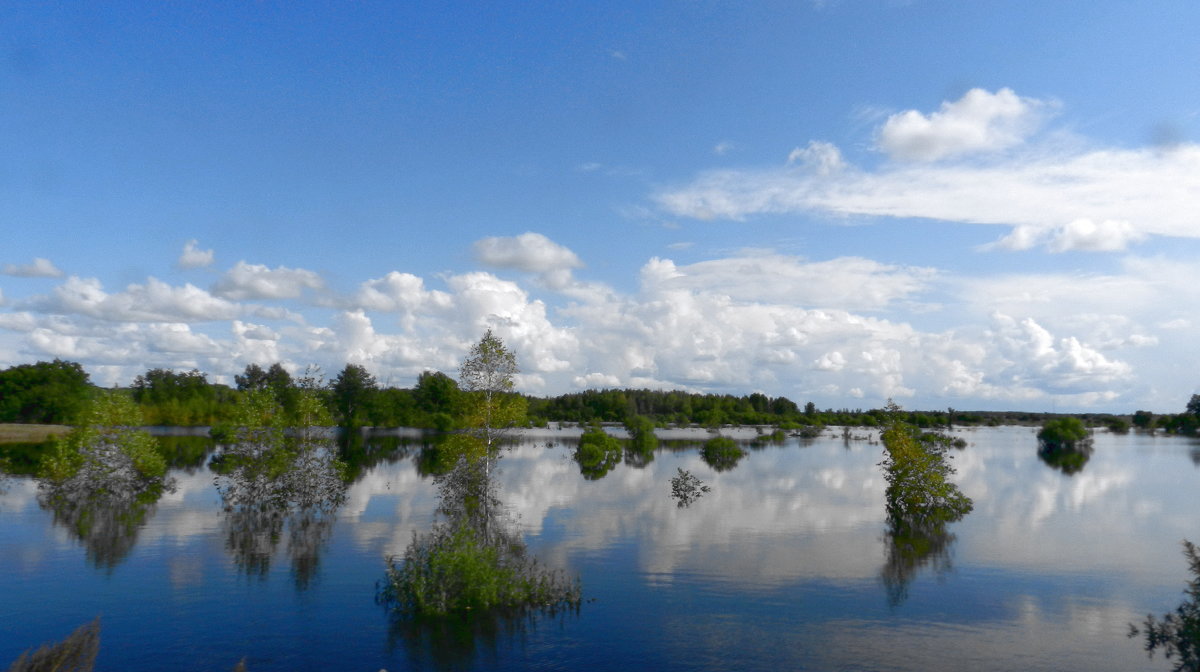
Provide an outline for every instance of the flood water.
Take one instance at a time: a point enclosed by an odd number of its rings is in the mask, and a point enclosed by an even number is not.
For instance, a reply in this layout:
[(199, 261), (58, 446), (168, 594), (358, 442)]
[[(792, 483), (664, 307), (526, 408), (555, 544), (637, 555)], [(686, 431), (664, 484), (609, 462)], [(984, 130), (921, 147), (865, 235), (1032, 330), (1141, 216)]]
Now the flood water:
[[(249, 670), (567, 669), (784, 670), (1168, 670), (1170, 662), (1146, 657), (1140, 640), (1127, 638), (1129, 624), (1176, 608), (1189, 575), (1179, 542), (1200, 537), (1200, 444), (1184, 438), (1099, 433), (1090, 460), (1063, 469), (1038, 458), (1034, 428), (954, 429), (969, 447), (951, 451), (960, 489), (974, 500), (974, 511), (947, 528), (950, 535), (921, 554), (897, 554), (887, 533), (881, 444), (830, 436), (754, 447), (734, 468), (717, 472), (701, 459), (698, 442), (664, 445), (646, 465), (619, 464), (601, 478), (585, 478), (572, 457), (574, 432), (541, 432), (524, 437), (498, 464), (499, 493), (538, 559), (581, 577), (585, 601), (576, 612), (454, 626), (394, 621), (374, 599), (387, 555), (401, 555), (415, 532), (429, 529), (438, 500), (432, 477), (423, 474), (421, 440), (384, 440), (386, 450), (359, 467), (342, 503), (316, 520), (280, 519), (260, 530), (226, 509), (202, 448), (183, 446), (174, 491), (116, 512), (60, 511), (39, 498), (39, 483), (28, 476), (7, 476), (0, 489), (0, 667), (40, 643), (58, 639), (99, 615), (103, 624), (97, 670), (227, 670), (244, 657)], [(677, 507), (669, 492), (677, 468), (688, 470), (712, 489), (688, 508)]]

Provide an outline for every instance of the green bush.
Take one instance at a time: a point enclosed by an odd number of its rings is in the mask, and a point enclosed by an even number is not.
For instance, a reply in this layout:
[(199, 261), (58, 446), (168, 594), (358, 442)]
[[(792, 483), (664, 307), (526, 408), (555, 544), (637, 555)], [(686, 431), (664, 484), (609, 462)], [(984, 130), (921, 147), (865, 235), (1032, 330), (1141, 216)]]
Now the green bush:
[(1064, 417), (1045, 421), (1037, 436), (1041, 449), (1046, 450), (1070, 450), (1082, 448), (1092, 441), (1087, 429), (1079, 418), (1073, 417)]
[(701, 451), (701, 455), (704, 461), (716, 471), (724, 471), (734, 468), (746, 453), (733, 439), (723, 436), (717, 436), (706, 441)]

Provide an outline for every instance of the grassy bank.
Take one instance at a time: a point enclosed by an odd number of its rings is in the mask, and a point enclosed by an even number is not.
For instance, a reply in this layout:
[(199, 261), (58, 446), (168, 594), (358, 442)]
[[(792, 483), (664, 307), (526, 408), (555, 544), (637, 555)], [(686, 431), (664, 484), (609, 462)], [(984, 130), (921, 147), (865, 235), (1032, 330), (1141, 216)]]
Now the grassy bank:
[(18, 424), (0, 423), (0, 443), (33, 443), (45, 441), (52, 437), (70, 432), (71, 427), (64, 425)]

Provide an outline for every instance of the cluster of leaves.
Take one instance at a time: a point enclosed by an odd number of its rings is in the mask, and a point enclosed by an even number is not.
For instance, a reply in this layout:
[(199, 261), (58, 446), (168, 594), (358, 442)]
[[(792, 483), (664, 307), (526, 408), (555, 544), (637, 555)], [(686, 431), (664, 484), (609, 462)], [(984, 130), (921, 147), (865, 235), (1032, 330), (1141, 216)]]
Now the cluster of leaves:
[(733, 439), (723, 436), (717, 436), (706, 441), (701, 450), (701, 457), (710, 467), (719, 472), (733, 469), (746, 454), (745, 450), (739, 446)]
[(79, 420), (94, 390), (88, 375), (79, 364), (56, 359), (51, 362), (40, 361), (34, 364), (19, 365), (0, 371), (0, 423), (72, 424)]
[(438, 479), (441, 503), (439, 510), (440, 519), (427, 534), (416, 533), (402, 558), (388, 558), (385, 579), (380, 586), (377, 599), (399, 617), (460, 615), (491, 610), (518, 612), (534, 609), (549, 610), (578, 606), (581, 600), (581, 589), (578, 580), (570, 580), (560, 571), (548, 569), (529, 556), (520, 535), (503, 516), (495, 487), (484, 466), (484, 461), (461, 457), (453, 470)]
[(623, 453), (620, 441), (607, 433), (597, 424), (592, 426), (581, 436), (577, 447), (574, 456), (580, 467), (581, 473), (586, 479), (595, 480), (601, 478), (620, 462)]
[(705, 485), (700, 479), (682, 468), (677, 468), (677, 475), (671, 478), (671, 496), (676, 500), (678, 508), (684, 508), (689, 506), (703, 495), (711, 490), (709, 486)]
[(55, 522), (67, 528), (87, 546), (90, 559), (97, 565), (112, 567), (132, 548), (141, 523), (162, 494), (174, 488), (174, 481), (166, 477), (167, 463), (152, 436), (139, 429), (142, 424), (140, 409), (123, 393), (100, 394), (82, 414), (83, 422), (64, 437), (55, 440), (39, 467), (39, 502), (54, 513)]
[(1062, 417), (1047, 420), (1037, 435), (1040, 448), (1044, 450), (1072, 450), (1086, 448), (1091, 442), (1091, 436), (1087, 428), (1079, 418), (1073, 417)]
[[(959, 520), (973, 509), (973, 502), (949, 479), (955, 471), (948, 461), (950, 457), (947, 452), (954, 442), (944, 435), (923, 432), (902, 420), (899, 412), (894, 412), (890, 423), (882, 434), (885, 451), (882, 465), (887, 484), (886, 499), (888, 551), (882, 577), (892, 606), (901, 603), (907, 594), (907, 586), (922, 567), (931, 566), (939, 573), (950, 569), (950, 549), (955, 537), (945, 529), (948, 524)], [(889, 402), (889, 407), (898, 411), (898, 407)]]
[(219, 474), (214, 480), (224, 506), (228, 548), (243, 571), (261, 575), (267, 572), (273, 552), (285, 529), (289, 532), (289, 548), (297, 585), (303, 589), (316, 571), (319, 549), (331, 533), (334, 516), (346, 497), (346, 465), (338, 458), (336, 445), (323, 428), (329, 421), (328, 412), (312, 389), (300, 388), (291, 411), (286, 410), (269, 389), (248, 390), (238, 406), (236, 437), (211, 466)]
[(385, 580), (379, 586), (377, 599), (399, 617), (461, 615), (484, 612), (521, 612), (533, 609), (549, 610), (578, 606), (582, 598), (578, 580), (569, 580), (562, 572), (547, 569), (528, 556), (523, 539), (503, 514), (491, 468), (504, 432), (514, 424), (517, 408), (523, 416), (523, 404), (513, 404), (512, 380), (517, 371), (515, 358), (489, 330), (460, 367), (463, 386), (469, 396), (468, 431), (446, 449), (457, 457), (454, 468), (437, 478), (439, 489), (439, 519), (425, 535), (416, 533), (402, 558), (388, 557)]
[(1140, 629), (1131, 623), (1129, 633), (1130, 637), (1144, 636), (1146, 652), (1152, 657), (1160, 649), (1167, 660), (1175, 660), (1173, 670), (1177, 672), (1195, 672), (1200, 669), (1200, 549), (1185, 539), (1183, 546), (1192, 578), (1188, 583), (1185, 593), (1187, 597), (1174, 611), (1163, 615), (1161, 619), (1148, 614)]

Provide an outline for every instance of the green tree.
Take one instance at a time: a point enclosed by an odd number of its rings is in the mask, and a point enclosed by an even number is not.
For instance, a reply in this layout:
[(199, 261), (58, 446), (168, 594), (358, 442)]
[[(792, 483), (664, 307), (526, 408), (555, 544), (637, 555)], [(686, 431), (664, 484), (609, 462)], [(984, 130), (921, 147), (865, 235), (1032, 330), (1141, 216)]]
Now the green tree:
[(331, 386), (334, 408), (339, 425), (345, 429), (355, 429), (361, 427), (368, 416), (370, 407), (378, 390), (375, 378), (361, 365), (347, 364), (334, 380)]
[(40, 361), (35, 364), (18, 365), (0, 372), (0, 422), (36, 423), (45, 424), (72, 424), (78, 419), (93, 391), (88, 375), (78, 363), (56, 359), (51, 362)]
[(456, 381), (442, 372), (424, 371), (418, 378), (417, 384), (413, 391), (413, 397), (417, 409), (424, 417), (421, 425), (430, 426), (445, 431), (453, 428), (462, 412), (464, 403), (464, 396)]
[(1139, 410), (1134, 413), (1132, 420), (1133, 425), (1139, 429), (1145, 430), (1153, 428), (1155, 423), (1155, 417), (1152, 412), (1141, 410)]
[(1081, 450), (1087, 448), (1091, 442), (1091, 438), (1087, 428), (1079, 418), (1073, 417), (1063, 417), (1047, 420), (1037, 435), (1040, 449), (1045, 450)]
[(524, 398), (514, 393), (514, 379), (519, 370), (514, 353), (507, 349), (501, 340), (489, 329), (471, 349), (460, 367), (460, 386), (467, 394), (467, 411), (466, 425), (470, 433), (481, 441), (487, 454), (491, 455), (498, 445), (499, 440), (512, 428), (524, 421), (526, 406)]

